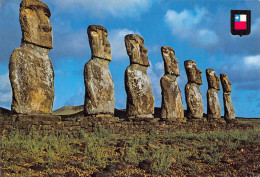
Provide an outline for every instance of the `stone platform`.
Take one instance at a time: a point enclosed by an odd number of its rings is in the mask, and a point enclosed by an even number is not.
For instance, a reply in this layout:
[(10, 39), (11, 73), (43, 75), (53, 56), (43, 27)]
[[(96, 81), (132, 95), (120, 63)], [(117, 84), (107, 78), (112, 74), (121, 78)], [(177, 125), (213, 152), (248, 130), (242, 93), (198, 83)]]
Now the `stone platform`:
[(81, 132), (89, 133), (93, 132), (96, 128), (100, 126), (106, 129), (110, 130), (110, 132), (114, 134), (118, 134), (126, 136), (132, 134), (146, 134), (151, 132), (162, 133), (171, 133), (176, 132), (182, 130), (189, 132), (198, 133), (217, 130), (243, 129), (253, 128), (253, 126), (244, 124), (239, 124), (235, 121), (227, 123), (223, 120), (211, 120), (209, 121), (205, 119), (186, 120), (186, 118), (181, 120), (164, 120), (157, 118), (149, 119), (138, 119), (127, 120), (117, 117), (83, 117), (72, 119), (62, 120), (61, 116), (43, 115), (11, 115), (8, 119), (0, 120), (0, 134), (2, 135), (7, 134), (13, 131), (18, 131), (22, 133), (27, 133), (36, 131), (43, 135), (58, 132), (63, 132), (67, 134), (72, 134)]

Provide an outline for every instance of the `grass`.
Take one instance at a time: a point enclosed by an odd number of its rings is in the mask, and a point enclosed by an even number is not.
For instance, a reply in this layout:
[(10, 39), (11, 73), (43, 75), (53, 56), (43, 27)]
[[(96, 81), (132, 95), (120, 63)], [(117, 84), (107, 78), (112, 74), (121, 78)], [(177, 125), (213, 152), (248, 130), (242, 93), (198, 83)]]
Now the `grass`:
[[(35, 132), (31, 132), (27, 135), (21, 135), (16, 131), (0, 138), (1, 144), (0, 146), (1, 150), (2, 171), (8, 176), (36, 176), (56, 173), (62, 176), (67, 172), (72, 171), (80, 176), (86, 176), (98, 171), (115, 162), (123, 162), (126, 166), (124, 170), (136, 172), (139, 164), (145, 160), (149, 160), (153, 162), (151, 169), (145, 172), (139, 172), (145, 174), (183, 176), (189, 174), (204, 175), (208, 175), (214, 172), (217, 175), (232, 176), (231, 171), (238, 174), (251, 174), (259, 157), (258, 150), (260, 143), (259, 137), (260, 133), (259, 129), (241, 131), (237, 130), (225, 131), (219, 131), (196, 134), (183, 131), (169, 134), (158, 134), (155, 130), (151, 130), (149, 134), (143, 135), (134, 135), (125, 137), (114, 135), (108, 130), (98, 126), (93, 133), (89, 134), (82, 132), (69, 137), (61, 131), (51, 135), (42, 136)], [(222, 158), (233, 158), (233, 161), (244, 163), (251, 161), (255, 162), (251, 169), (246, 169), (242, 172), (235, 169), (230, 165), (223, 167)], [(248, 153), (244, 156), (240, 152), (243, 148)], [(124, 142), (123, 146), (116, 145), (121, 141)], [(113, 173), (120, 173), (120, 170)]]

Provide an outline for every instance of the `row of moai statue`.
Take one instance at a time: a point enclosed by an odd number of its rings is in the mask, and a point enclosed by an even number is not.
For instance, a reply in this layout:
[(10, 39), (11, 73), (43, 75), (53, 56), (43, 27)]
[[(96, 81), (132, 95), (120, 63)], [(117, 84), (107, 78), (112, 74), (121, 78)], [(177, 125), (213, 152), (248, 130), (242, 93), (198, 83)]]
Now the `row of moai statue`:
[[(39, 0), (23, 0), (20, 5), (20, 21), (22, 33), (22, 39), (21, 46), (14, 50), (10, 58), (9, 69), (10, 80), (12, 88), (13, 94), (11, 110), (16, 114), (52, 114), (54, 95), (54, 72), (52, 64), (48, 54), (53, 47), (52, 32), (52, 27), (49, 19), (51, 15), (48, 6)], [(97, 25), (90, 25), (87, 30), (92, 57), (86, 64), (84, 68), (85, 95), (84, 112), (86, 116), (93, 116), (110, 117), (114, 115), (115, 100), (114, 85), (112, 77), (108, 66), (111, 61), (111, 49), (109, 41), (107, 40), (108, 32), (103, 26)], [(144, 118), (153, 118), (154, 110), (154, 98), (151, 83), (146, 70), (150, 66), (147, 53), (148, 51), (141, 36), (136, 34), (130, 34), (125, 37), (125, 44), (127, 53), (130, 59), (130, 63), (125, 72), (125, 90), (127, 94), (127, 117)], [(164, 63), (165, 73), (160, 81), (162, 92), (162, 104), (161, 119), (180, 119), (184, 117), (184, 111), (181, 93), (177, 80), (180, 75), (178, 63), (174, 50), (170, 47), (162, 47), (161, 50)], [(191, 119), (198, 119), (203, 118), (203, 103), (199, 87), (202, 83), (201, 74), (203, 73), (196, 67), (196, 63), (192, 60), (186, 60), (184, 64), (188, 79), (188, 82), (185, 87), (185, 95), (187, 106), (187, 117)], [(208, 118), (221, 118), (221, 112), (220, 105), (217, 93), (220, 89), (219, 78), (213, 69), (206, 69), (208, 84), (207, 98), (208, 102), (207, 109)], [(235, 119), (235, 114), (231, 99), (231, 84), (225, 74), (221, 74), (220, 77), (223, 89), (223, 93), (225, 113), (224, 117), (227, 119)]]

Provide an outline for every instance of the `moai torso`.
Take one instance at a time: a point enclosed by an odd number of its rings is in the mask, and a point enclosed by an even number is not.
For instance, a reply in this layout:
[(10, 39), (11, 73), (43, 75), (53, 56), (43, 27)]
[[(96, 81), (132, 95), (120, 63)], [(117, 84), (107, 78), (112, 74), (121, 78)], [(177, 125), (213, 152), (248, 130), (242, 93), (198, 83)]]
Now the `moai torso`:
[(48, 56), (49, 51), (53, 48), (52, 41), (52, 28), (49, 19), (51, 14), (47, 5), (38, 0), (22, 0), (20, 7), (20, 21), (23, 37), (21, 47), (14, 50), (10, 58), (9, 69), (9, 75), (13, 93), (13, 97), (11, 109), (14, 113), (25, 114), (49, 114), (52, 112), (54, 97), (54, 73), (52, 64), (50, 59)]
[(231, 83), (228, 79), (227, 75), (225, 74), (220, 74), (220, 77), (223, 90), (223, 94), (224, 108), (224, 117), (226, 120), (235, 119), (235, 112), (233, 104), (232, 105), (231, 94), (232, 91), (231, 86), (232, 84)]
[(164, 75), (161, 79), (160, 81), (162, 92), (161, 116), (162, 119), (171, 119), (182, 118), (184, 117), (184, 113), (182, 100), (181, 93), (179, 86), (177, 82), (177, 78), (180, 74), (179, 71), (178, 62), (176, 58), (174, 57), (175, 53), (173, 49), (170, 47), (162, 47), (161, 50), (164, 61), (165, 74)]
[(125, 88), (127, 95), (127, 116), (129, 117), (148, 118), (152, 118), (154, 113), (154, 98), (151, 83), (147, 73), (147, 68), (150, 67), (147, 55), (147, 50), (144, 45), (144, 41), (141, 36), (133, 34), (125, 36), (125, 41), (127, 52), (130, 58), (130, 66), (126, 68), (125, 75)]
[(202, 98), (199, 88), (201, 84), (202, 86), (202, 81), (201, 77), (202, 71), (197, 68), (196, 63), (192, 60), (188, 60), (184, 62), (185, 68), (187, 74), (188, 80), (188, 82), (185, 87), (185, 98), (187, 106), (187, 117), (190, 119), (199, 119), (203, 118), (203, 114), (204, 110)]
[(208, 119), (216, 119), (221, 118), (221, 110), (218, 96), (218, 92), (220, 89), (220, 80), (218, 76), (215, 73), (214, 69), (207, 69), (206, 72), (207, 79), (208, 83), (207, 100), (207, 113)]
[(86, 116), (91, 115), (101, 116), (108, 115), (113, 115), (114, 113), (115, 100), (114, 89), (114, 85), (113, 81), (108, 65), (111, 60), (111, 52), (110, 45), (107, 39), (107, 34), (108, 34), (107, 30), (103, 27), (98, 25), (90, 25), (88, 28), (88, 33), (91, 50), (92, 54), (92, 58), (87, 62), (84, 69), (85, 93), (85, 97), (84, 112)]

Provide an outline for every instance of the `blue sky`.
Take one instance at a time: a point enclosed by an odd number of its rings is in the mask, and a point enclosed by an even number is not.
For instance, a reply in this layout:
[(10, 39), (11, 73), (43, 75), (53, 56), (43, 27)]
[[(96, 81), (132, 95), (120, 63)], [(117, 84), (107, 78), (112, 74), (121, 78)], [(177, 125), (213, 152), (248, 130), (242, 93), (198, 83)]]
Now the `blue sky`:
[[(54, 48), (49, 55), (53, 62), (55, 73), (55, 95), (54, 110), (66, 105), (83, 105), (85, 90), (83, 79), (83, 71), (84, 65), (91, 57), (87, 34), (87, 27), (92, 24), (98, 24), (107, 28), (109, 32), (109, 39), (112, 49), (112, 61), (109, 65), (115, 84), (116, 108), (125, 109), (126, 101), (126, 95), (124, 87), (124, 72), (129, 63), (124, 44), (124, 36), (131, 33), (138, 33), (144, 38), (151, 66), (148, 70), (154, 93), (156, 106), (160, 108), (161, 100), (160, 79), (164, 72), (163, 67), (163, 62), (160, 51), (160, 46), (170, 46), (174, 48), (179, 65), (181, 75), (178, 80), (182, 93), (185, 110), (186, 108), (184, 93), (184, 87), (187, 82), (186, 74), (184, 68), (184, 61), (190, 59), (196, 61), (197, 65), (203, 72), (203, 84), (200, 88), (204, 103), (205, 113), (207, 102), (206, 98), (207, 84), (205, 70), (209, 68), (214, 68), (217, 74), (226, 73), (232, 83), (232, 98), (237, 116), (246, 117), (260, 117), (260, 1), (256, 0), (239, 1), (231, 0), (198, 0), (194, 1), (182, 0), (101, 0), (97, 1), (91, 0), (43, 0), (51, 9), (52, 15), (50, 20), (53, 26)], [(12, 94), (8, 74), (9, 57), (14, 49), (20, 46), (21, 38), (21, 33), (19, 21), (19, 5), (22, 0), (0, 0), (0, 107), (10, 108)], [(230, 9), (251, 10), (251, 35), (242, 37), (232, 36), (230, 32)], [(220, 91), (219, 96), (223, 114), (223, 108), (222, 91)]]

